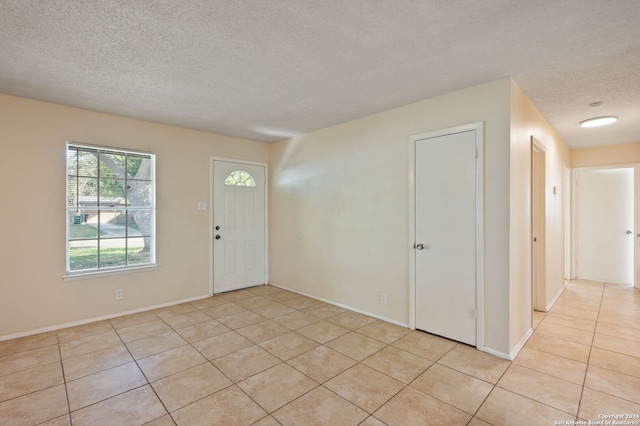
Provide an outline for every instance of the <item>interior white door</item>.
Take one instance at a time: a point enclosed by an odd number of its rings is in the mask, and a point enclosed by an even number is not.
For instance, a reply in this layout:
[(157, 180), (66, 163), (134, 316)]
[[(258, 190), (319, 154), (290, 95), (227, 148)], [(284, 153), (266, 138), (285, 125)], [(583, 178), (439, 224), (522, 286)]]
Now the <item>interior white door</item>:
[(476, 130), (417, 140), (415, 144), (415, 242), (415, 307), (416, 328), (468, 344), (476, 345), (476, 144)]
[(214, 293), (218, 293), (266, 283), (266, 277), (265, 196), (265, 166), (254, 165), (214, 160), (213, 165), (213, 274)]
[(576, 170), (575, 190), (576, 212), (576, 273), (578, 279), (627, 284), (633, 284), (634, 263), (634, 168), (586, 169)]

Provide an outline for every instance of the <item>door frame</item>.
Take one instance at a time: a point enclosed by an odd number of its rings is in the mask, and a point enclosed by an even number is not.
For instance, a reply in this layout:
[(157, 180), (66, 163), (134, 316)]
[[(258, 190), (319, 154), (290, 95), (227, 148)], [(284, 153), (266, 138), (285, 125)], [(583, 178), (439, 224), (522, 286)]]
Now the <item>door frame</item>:
[(416, 281), (415, 270), (416, 266), (415, 231), (415, 218), (416, 194), (415, 190), (416, 158), (416, 144), (419, 140), (443, 136), (470, 131), (475, 131), (476, 149), (476, 192), (475, 196), (476, 206), (475, 213), (476, 221), (476, 310), (477, 314), (476, 325), (476, 349), (483, 350), (484, 344), (484, 305), (483, 301), (484, 275), (484, 186), (483, 182), (484, 146), (484, 122), (477, 122), (468, 124), (415, 135), (411, 136), (408, 144), (409, 152), (409, 236), (408, 240), (409, 262), (409, 325), (411, 329), (416, 329)]
[(571, 271), (574, 279), (577, 279), (578, 240), (576, 229), (578, 225), (578, 218), (577, 205), (579, 192), (577, 188), (578, 183), (578, 172), (588, 170), (600, 170), (629, 168), (634, 169), (634, 201), (633, 205), (634, 211), (634, 222), (633, 269), (633, 285), (636, 289), (640, 289), (640, 163), (622, 163), (617, 164), (589, 166), (573, 168), (571, 170)]
[[(548, 311), (546, 299), (546, 200), (546, 146), (532, 135), (530, 138), (531, 144), (531, 213), (531, 271), (532, 303), (532, 315), (534, 310), (545, 312)], [(540, 153), (541, 159), (540, 169), (540, 174), (536, 175), (537, 170), (534, 166), (536, 162), (535, 157), (536, 152)], [(540, 186), (541, 191), (538, 195), (534, 193), (535, 183), (536, 181)], [(536, 216), (540, 218), (539, 224), (535, 220)], [(533, 278), (540, 275), (538, 282)], [(537, 195), (541, 196), (541, 199), (537, 199)], [(534, 242), (540, 242), (537, 246)], [(533, 241), (537, 236), (537, 241)], [(537, 216), (534, 212), (538, 212)]]
[(573, 191), (572, 180), (572, 172), (570, 168), (565, 166), (564, 168), (563, 181), (564, 195), (563, 199), (564, 233), (564, 275), (565, 281), (573, 280), (572, 250), (572, 195)]
[(264, 249), (265, 273), (265, 284), (269, 284), (269, 219), (268, 215), (269, 177), (268, 163), (256, 162), (226, 157), (210, 156), (209, 197), (209, 242), (210, 250), (209, 254), (210, 272), (210, 281), (209, 296), (214, 296), (214, 290), (214, 219), (213, 214), (214, 210), (213, 206), (214, 198), (214, 162), (218, 161), (264, 167), (265, 171), (265, 185), (264, 189), (265, 201), (264, 205), (265, 229), (265, 245)]

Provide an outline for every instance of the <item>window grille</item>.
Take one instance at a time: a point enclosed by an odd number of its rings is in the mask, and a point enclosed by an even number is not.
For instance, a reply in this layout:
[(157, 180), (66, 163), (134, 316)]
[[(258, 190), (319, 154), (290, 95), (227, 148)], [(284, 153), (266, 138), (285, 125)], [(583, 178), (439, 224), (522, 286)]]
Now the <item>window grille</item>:
[(256, 185), (255, 181), (249, 172), (242, 170), (235, 170), (229, 174), (225, 180), (225, 186), (230, 186), (255, 187)]
[(124, 269), (155, 264), (155, 154), (67, 143), (67, 275), (113, 269)]

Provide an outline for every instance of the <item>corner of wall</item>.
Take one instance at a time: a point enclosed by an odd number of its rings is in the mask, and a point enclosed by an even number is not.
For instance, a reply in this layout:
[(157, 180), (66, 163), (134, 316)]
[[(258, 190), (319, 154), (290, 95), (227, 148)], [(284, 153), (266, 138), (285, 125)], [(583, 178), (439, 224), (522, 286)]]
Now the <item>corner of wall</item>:
[(545, 157), (545, 192), (547, 196), (546, 241), (546, 271), (545, 306), (549, 303), (561, 289), (564, 282), (564, 183), (564, 168), (570, 164), (569, 150), (565, 143), (519, 86), (512, 79), (511, 83), (510, 134), (510, 162), (511, 166), (510, 179), (510, 273), (509, 321), (510, 325), (510, 351), (516, 350), (531, 328), (532, 292), (531, 273), (532, 269), (531, 256), (531, 136), (544, 145)]

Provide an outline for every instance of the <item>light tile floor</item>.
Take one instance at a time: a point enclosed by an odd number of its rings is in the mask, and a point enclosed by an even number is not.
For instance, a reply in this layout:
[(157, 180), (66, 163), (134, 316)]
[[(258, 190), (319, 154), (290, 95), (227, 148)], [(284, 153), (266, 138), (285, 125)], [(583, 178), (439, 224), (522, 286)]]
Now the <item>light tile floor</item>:
[(412, 331), (271, 286), (262, 286), (228, 293), (203, 300), (23, 338), (0, 342), (0, 425), (36, 424), (57, 425), (360, 425), (555, 425), (562, 421), (603, 420), (598, 416), (616, 414), (640, 415), (640, 294), (627, 286), (577, 281), (570, 283), (549, 314), (534, 313), (535, 332), (513, 363), (460, 344), (419, 331)]

